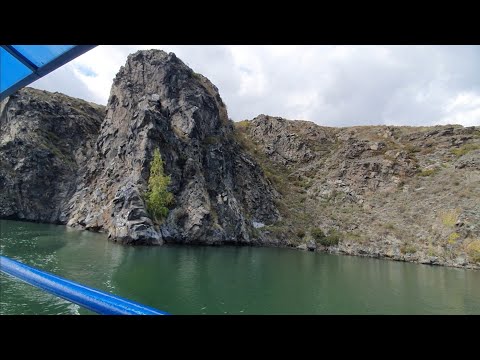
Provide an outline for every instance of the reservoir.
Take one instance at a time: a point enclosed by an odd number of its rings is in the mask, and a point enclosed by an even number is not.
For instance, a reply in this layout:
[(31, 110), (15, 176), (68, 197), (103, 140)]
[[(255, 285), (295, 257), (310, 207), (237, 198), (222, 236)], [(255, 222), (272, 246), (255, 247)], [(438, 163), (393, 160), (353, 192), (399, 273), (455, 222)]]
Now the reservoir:
[[(444, 314), (480, 314), (480, 271), (414, 264), (378, 259), (307, 252), (280, 248), (241, 247), (225, 246), (217, 247), (195, 246), (128, 247), (107, 241), (107, 235), (71, 229), (64, 226), (0, 220), (0, 253), (24, 263), (80, 283), (142, 303), (173, 314)], [(0, 272), (0, 314), (92, 314), (91, 312)]]

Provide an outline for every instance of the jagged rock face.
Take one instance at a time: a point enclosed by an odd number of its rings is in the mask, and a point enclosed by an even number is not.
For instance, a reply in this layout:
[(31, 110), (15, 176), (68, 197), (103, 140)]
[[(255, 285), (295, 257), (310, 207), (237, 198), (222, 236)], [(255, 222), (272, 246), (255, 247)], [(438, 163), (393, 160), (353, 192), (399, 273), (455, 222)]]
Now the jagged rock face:
[[(264, 152), (273, 161), (288, 166), (297, 163), (305, 163), (311, 160), (315, 157), (315, 150), (320, 150), (322, 146), (327, 147), (331, 147), (333, 139), (329, 136), (328, 132), (312, 123), (304, 121), (296, 121), (299, 123), (294, 125), (291, 121), (278, 117), (273, 117), (265, 115), (259, 115), (253, 121), (249, 129), (250, 136), (254, 139), (262, 143)], [(301, 124), (305, 126), (295, 126)]]
[(56, 93), (50, 93), (26, 87), (3, 101), (0, 106), (0, 218), (8, 218), (55, 223), (65, 223), (68, 217), (68, 201), (76, 190), (78, 174), (83, 172), (84, 161), (91, 156), (91, 150), (104, 116), (105, 107)]
[[(233, 140), (233, 126), (228, 119), (226, 109), (215, 86), (206, 78), (194, 72), (173, 54), (157, 50), (138, 52), (129, 56), (126, 65), (120, 69), (113, 83), (105, 117), (96, 144), (96, 153), (89, 162), (80, 189), (70, 202), (73, 212), (68, 224), (94, 230), (106, 230), (112, 239), (125, 243), (140, 244), (160, 244), (165, 241), (172, 242), (217, 244), (222, 243), (261, 243), (262, 239), (252, 237), (253, 222), (269, 224), (278, 219), (278, 212), (274, 204), (275, 193), (264, 179), (260, 168)], [(152, 154), (155, 148), (159, 148), (165, 164), (165, 173), (171, 176), (171, 190), (175, 198), (175, 203), (164, 222), (159, 226), (154, 224), (148, 214), (143, 197), (146, 191)]]

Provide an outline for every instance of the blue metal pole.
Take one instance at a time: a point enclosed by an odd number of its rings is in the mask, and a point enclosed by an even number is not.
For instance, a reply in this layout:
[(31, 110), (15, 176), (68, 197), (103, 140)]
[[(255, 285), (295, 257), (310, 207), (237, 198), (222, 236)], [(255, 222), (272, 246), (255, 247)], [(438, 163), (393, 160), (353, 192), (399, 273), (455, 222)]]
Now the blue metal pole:
[(105, 315), (168, 315), (168, 313), (113, 295), (85, 286), (63, 278), (34, 268), (0, 255), (0, 271), (1, 271), (62, 298), (77, 304), (97, 313)]

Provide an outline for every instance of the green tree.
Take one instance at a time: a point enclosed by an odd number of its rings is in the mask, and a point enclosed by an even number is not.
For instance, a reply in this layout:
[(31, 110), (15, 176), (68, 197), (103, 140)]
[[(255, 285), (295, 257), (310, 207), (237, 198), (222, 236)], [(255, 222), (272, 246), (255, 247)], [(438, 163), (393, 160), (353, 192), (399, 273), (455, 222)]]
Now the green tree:
[(173, 202), (173, 194), (167, 191), (167, 189), (171, 182), (171, 177), (164, 174), (164, 164), (159, 149), (155, 149), (153, 159), (151, 163), (149, 180), (148, 181), (148, 190), (146, 195), (147, 209), (155, 222), (159, 223), (168, 215), (168, 208)]

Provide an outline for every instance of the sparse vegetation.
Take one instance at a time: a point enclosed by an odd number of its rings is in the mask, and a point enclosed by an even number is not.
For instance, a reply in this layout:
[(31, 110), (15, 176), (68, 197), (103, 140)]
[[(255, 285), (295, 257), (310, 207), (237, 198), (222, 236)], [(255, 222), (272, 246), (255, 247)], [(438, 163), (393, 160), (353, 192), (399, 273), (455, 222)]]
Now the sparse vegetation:
[(455, 244), (456, 242), (460, 237), (460, 235), (456, 232), (454, 232), (450, 234), (448, 238), (448, 243), (451, 244)]
[(392, 223), (386, 223), (385, 226), (386, 229), (391, 230), (395, 230), (395, 225)]
[(325, 239), (327, 244), (323, 244), (329, 246), (338, 244), (340, 240), (340, 235), (337, 231), (332, 229), (333, 230), (330, 230), (326, 238)]
[(430, 244), (427, 251), (427, 255), (432, 257), (434, 256), (438, 256), (438, 253), (436, 249), (431, 245)]
[(412, 154), (420, 152), (420, 149), (417, 147), (411, 144), (407, 144), (406, 146), (405, 144), (405, 150), (406, 150), (408, 154)]
[(436, 173), (437, 169), (422, 169), (420, 173), (417, 175), (424, 177), (430, 176)]
[(417, 252), (417, 249), (415, 245), (409, 243), (405, 243), (400, 246), (400, 252), (403, 254), (413, 254)]
[(360, 243), (362, 243), (362, 244), (367, 242), (366, 238), (359, 233), (355, 232), (348, 232), (345, 234), (345, 238), (348, 240)]
[(445, 211), (441, 213), (441, 219), (442, 223), (445, 227), (452, 228), (454, 227), (458, 220), (459, 214), (460, 216), (460, 212), (458, 209), (455, 209), (451, 210)]
[(169, 210), (168, 208), (173, 202), (173, 195), (167, 189), (171, 182), (171, 177), (164, 174), (164, 164), (159, 149), (155, 149), (153, 158), (150, 169), (150, 176), (148, 182), (148, 190), (146, 196), (147, 209), (155, 222), (160, 223), (167, 215)]
[(458, 157), (460, 157), (474, 150), (476, 150), (480, 149), (480, 145), (478, 144), (467, 144), (457, 149), (451, 149), (451, 153)]
[(200, 74), (193, 71), (192, 72), (192, 77), (198, 80), (201, 80), (201, 76)]
[[(346, 160), (341, 171), (337, 166), (338, 156), (350, 146), (334, 134), (329, 134), (334, 142), (323, 141), (310, 145), (308, 136), (302, 139), (315, 154), (314, 160), (294, 162), (280, 157), (285, 153), (275, 152), (281, 144), (277, 144), (275, 138), (265, 140), (256, 132), (252, 132), (254, 121), (235, 122), (235, 136), (239, 138), (242, 145), (256, 160), (273, 186), (282, 195), (275, 200), (282, 216), (283, 225), (278, 227), (278, 234), (285, 238), (287, 231), (292, 231), (291, 241), (299, 242), (311, 237), (318, 245), (330, 246), (340, 242), (340, 235), (349, 243), (359, 244), (363, 248), (370, 244), (372, 249), (376, 246), (393, 249), (401, 244), (402, 253), (435, 256), (442, 262), (457, 257), (464, 249), (464, 233), (454, 228), (462, 211), (471, 211), (470, 204), (461, 201), (478, 195), (473, 183), (473, 179), (467, 178), (453, 167), (454, 156), (450, 154), (444, 138), (432, 136), (427, 139), (428, 145), (424, 147), (424, 134), (435, 131), (431, 128), (414, 128), (406, 127), (396, 128), (396, 142), (389, 142), (380, 131), (378, 138), (372, 138), (372, 127), (357, 128), (350, 136), (370, 142), (385, 143), (383, 158), (389, 161), (367, 158), (362, 155)], [(299, 125), (288, 123), (284, 132), (301, 137), (305, 129)], [(441, 199), (443, 207), (437, 210), (435, 199)], [(395, 178), (384, 175), (393, 170)], [(317, 144), (328, 145), (328, 151)], [(338, 232), (328, 233), (334, 227)], [(359, 182), (365, 187), (358, 187)]]
[(249, 125), (250, 127), (250, 122), (247, 120), (244, 120), (237, 122), (236, 125), (238, 128), (243, 129), (248, 129)]
[(320, 228), (313, 228), (310, 232), (313, 239), (318, 243), (324, 246), (329, 246), (336, 245), (339, 243), (340, 237), (339, 233), (333, 229), (329, 231), (327, 236)]
[(467, 254), (473, 262), (480, 263), (480, 239), (478, 239), (471, 241), (466, 247), (466, 252)]
[(324, 231), (319, 228), (314, 228), (310, 230), (310, 233), (312, 237), (316, 242), (319, 242), (326, 237), (325, 236)]

